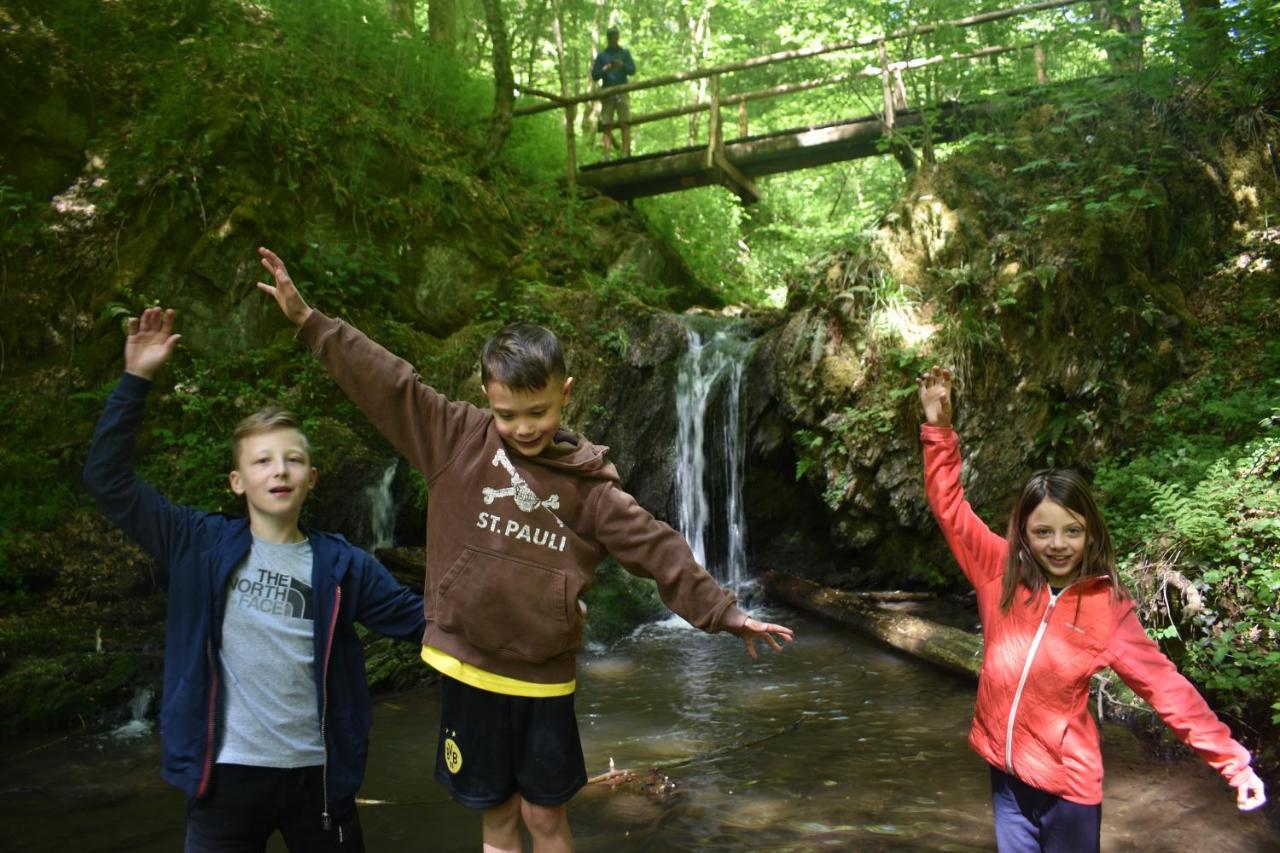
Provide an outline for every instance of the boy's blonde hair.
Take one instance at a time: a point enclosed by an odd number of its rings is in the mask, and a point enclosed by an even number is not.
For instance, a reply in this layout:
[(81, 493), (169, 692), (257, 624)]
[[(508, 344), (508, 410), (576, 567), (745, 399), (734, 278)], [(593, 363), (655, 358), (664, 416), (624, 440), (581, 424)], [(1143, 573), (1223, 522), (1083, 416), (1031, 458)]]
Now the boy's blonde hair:
[(277, 405), (267, 405), (241, 420), (233, 432), (231, 450), (232, 469), (238, 468), (241, 442), (248, 437), (286, 428), (296, 430), (301, 438), (309, 461), (312, 454), (311, 446), (306, 434), (302, 431), (300, 419), (292, 412)]

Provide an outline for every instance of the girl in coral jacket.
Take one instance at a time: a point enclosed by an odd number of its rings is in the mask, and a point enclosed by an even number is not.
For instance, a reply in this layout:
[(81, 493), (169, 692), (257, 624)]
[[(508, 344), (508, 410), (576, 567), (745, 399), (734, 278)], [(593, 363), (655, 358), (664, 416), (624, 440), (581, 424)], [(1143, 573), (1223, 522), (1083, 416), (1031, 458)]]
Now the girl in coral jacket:
[(1085, 480), (1073, 471), (1042, 470), (1026, 481), (1003, 538), (984, 525), (963, 496), (959, 446), (951, 422), (951, 372), (935, 366), (917, 379), (926, 422), (922, 427), (926, 490), (931, 509), (957, 561), (976, 590), (985, 649), (969, 743), (991, 766), (992, 804), (999, 851), (1098, 851), (1103, 777), (1098, 731), (1087, 709), (1090, 676), (1108, 666), (1157, 711), (1168, 726), (1236, 789), (1239, 809), (1250, 810), (1265, 802), (1264, 785), (1250, 766), (1250, 755), (1145, 632), (1136, 615), (1134, 603), (1119, 581), (1109, 536)]

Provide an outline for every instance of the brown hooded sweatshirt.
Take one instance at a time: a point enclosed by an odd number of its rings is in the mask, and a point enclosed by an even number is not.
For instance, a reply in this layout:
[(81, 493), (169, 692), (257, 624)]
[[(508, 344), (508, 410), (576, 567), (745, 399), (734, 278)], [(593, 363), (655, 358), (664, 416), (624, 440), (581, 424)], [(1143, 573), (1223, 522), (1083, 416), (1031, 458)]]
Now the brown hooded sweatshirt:
[(605, 459), (606, 449), (563, 429), (556, 435), (555, 450), (530, 459), (508, 449), (495, 427), (493, 413), (465, 402), (451, 401), (422, 382), (413, 367), (347, 324), (314, 311), (298, 333), (344, 390), (397, 450), (424, 475), (429, 491), (425, 609), (428, 626), (423, 643), (490, 673), (539, 684), (570, 682), (575, 676), (575, 654), (582, 642), (582, 617), (577, 600), (594, 582), (596, 565), (610, 553), (631, 573), (654, 579), (666, 606), (707, 633), (741, 626), (746, 618), (734, 600), (696, 561), (684, 537), (646, 511), (621, 487), (615, 467)]

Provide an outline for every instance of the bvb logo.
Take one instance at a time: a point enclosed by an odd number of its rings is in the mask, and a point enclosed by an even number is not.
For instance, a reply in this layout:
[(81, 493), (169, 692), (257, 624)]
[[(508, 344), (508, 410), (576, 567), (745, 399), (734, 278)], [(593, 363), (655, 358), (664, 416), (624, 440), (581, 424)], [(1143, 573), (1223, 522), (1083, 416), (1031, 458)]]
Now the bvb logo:
[(446, 766), (450, 773), (454, 774), (458, 773), (462, 765), (462, 757), (460, 749), (452, 737), (446, 737), (444, 744), (444, 753)]

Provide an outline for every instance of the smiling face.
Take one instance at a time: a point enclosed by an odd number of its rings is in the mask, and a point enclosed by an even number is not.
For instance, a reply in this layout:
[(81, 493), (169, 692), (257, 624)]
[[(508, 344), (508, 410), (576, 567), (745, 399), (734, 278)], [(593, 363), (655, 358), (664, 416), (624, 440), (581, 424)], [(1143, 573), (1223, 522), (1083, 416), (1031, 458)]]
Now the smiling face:
[(504, 383), (494, 380), (489, 381), (484, 389), (494, 415), (497, 429), (504, 442), (522, 456), (529, 457), (537, 456), (551, 444), (561, 423), (563, 408), (569, 400), (573, 378), (554, 379), (538, 390), (515, 390)]
[(282, 427), (244, 436), (239, 439), (236, 466), (229, 474), (230, 486), (233, 492), (246, 498), (251, 522), (257, 532), (258, 527), (281, 529), (296, 528), (303, 502), (315, 483), (318, 475), (317, 469), (311, 466), (307, 441), (299, 429)]
[(1079, 574), (1087, 546), (1087, 527), (1084, 518), (1051, 499), (1045, 498), (1035, 507), (1027, 518), (1025, 529), (1025, 538), (1035, 559), (1049, 582), (1054, 586), (1061, 587), (1075, 580)]

